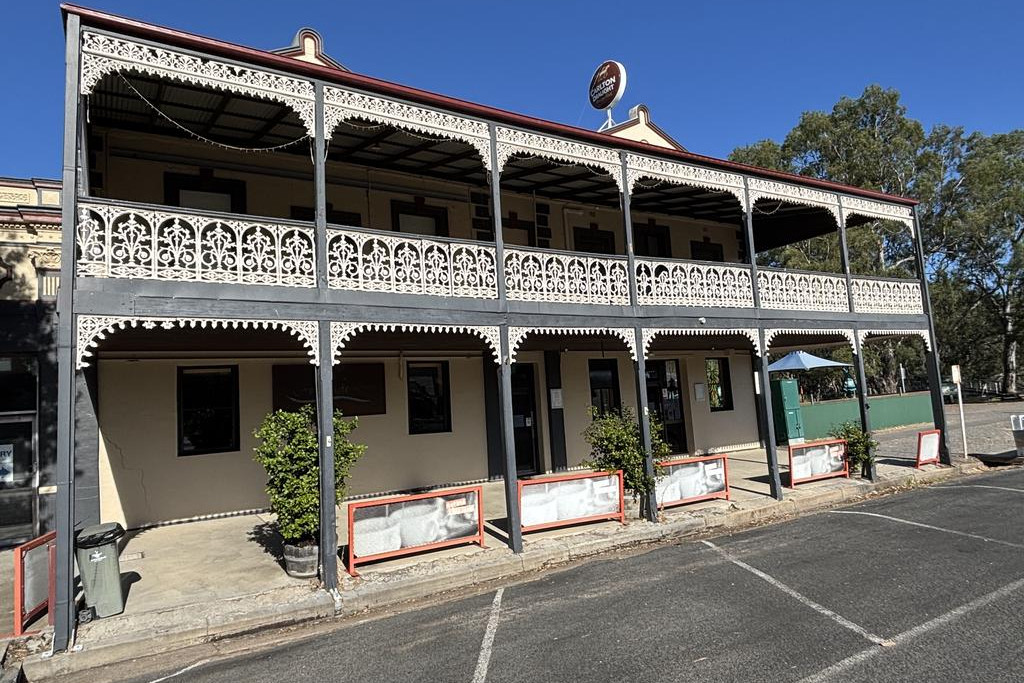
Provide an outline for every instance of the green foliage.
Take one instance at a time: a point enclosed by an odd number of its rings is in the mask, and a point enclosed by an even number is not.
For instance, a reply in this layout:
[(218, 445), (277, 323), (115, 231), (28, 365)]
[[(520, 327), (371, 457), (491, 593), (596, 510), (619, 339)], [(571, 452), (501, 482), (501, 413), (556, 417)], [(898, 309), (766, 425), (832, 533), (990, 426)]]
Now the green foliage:
[(862, 470), (871, 466), (875, 460), (874, 449), (878, 446), (878, 442), (872, 439), (870, 434), (863, 431), (860, 425), (854, 422), (845, 422), (830, 430), (830, 437), (837, 439), (844, 439), (847, 443), (847, 452), (850, 471), (854, 472), (859, 465)]
[[(592, 422), (583, 430), (582, 435), (591, 448), (590, 458), (582, 464), (595, 470), (611, 472), (622, 469), (625, 488), (630, 490), (635, 498), (652, 490), (655, 485), (654, 478), (646, 474), (644, 466), (646, 453), (643, 447), (638, 419), (634, 411), (628, 408), (599, 415), (597, 409), (592, 409)], [(661, 437), (662, 429), (660, 423), (652, 417), (650, 421), (652, 448), (651, 453), (656, 465), (669, 455), (670, 449)]]
[[(315, 409), (307, 404), (297, 412), (278, 410), (268, 415), (253, 435), (261, 442), (254, 450), (254, 459), (265, 468), (268, 477), (266, 490), (270, 498), (271, 510), (277, 515), (277, 527), (286, 543), (297, 545), (316, 543), (319, 529), (319, 482), (318, 441)], [(333, 414), (335, 465), (335, 479), (337, 502), (343, 500), (351, 468), (366, 450), (366, 445), (350, 443), (349, 435), (358, 425), (358, 419), (344, 420), (339, 410)]]

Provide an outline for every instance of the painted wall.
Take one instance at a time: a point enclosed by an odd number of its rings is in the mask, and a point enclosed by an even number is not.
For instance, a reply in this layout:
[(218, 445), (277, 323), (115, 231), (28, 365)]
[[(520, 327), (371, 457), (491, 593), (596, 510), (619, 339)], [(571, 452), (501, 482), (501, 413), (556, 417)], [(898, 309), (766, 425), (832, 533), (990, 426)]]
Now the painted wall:
[[(869, 398), (871, 426), (873, 430), (887, 429), (894, 427), (926, 423), (932, 423), (933, 417), (929, 392), (916, 392), (903, 395), (873, 396)], [(831, 430), (843, 422), (851, 421), (859, 424), (860, 418), (858, 402), (856, 398), (821, 402), (813, 404), (801, 403), (800, 408), (805, 430), (805, 438), (809, 440), (827, 438)]]

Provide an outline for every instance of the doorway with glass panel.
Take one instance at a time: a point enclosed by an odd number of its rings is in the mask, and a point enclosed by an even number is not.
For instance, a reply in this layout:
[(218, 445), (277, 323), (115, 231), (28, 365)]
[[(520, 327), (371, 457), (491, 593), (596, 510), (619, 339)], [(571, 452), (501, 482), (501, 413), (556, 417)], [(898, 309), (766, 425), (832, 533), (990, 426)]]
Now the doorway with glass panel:
[(648, 360), (646, 364), (646, 378), (648, 403), (651, 413), (656, 416), (662, 427), (662, 438), (668, 444), (673, 455), (688, 453), (682, 395), (682, 386), (678, 361), (674, 359), (667, 360)]
[(0, 357), (0, 419), (0, 546), (12, 545), (38, 536), (38, 506), (37, 502), (38, 468), (36, 418), (37, 400), (37, 376), (35, 358), (22, 356)]

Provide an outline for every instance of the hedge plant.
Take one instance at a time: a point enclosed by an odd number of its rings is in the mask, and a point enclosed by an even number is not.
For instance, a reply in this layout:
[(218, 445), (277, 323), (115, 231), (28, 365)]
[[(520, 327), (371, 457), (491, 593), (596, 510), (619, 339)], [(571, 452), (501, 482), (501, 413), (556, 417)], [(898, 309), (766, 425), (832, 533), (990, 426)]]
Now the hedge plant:
[[(646, 452), (643, 447), (638, 420), (634, 410), (627, 408), (602, 414), (591, 408), (592, 422), (583, 430), (582, 435), (591, 448), (590, 457), (582, 464), (592, 469), (610, 472), (622, 469), (625, 488), (631, 491), (635, 499), (655, 488), (655, 478), (647, 474), (644, 467)], [(659, 422), (651, 415), (650, 422), (652, 447), (651, 454), (655, 464), (655, 476), (661, 473), (657, 465), (669, 455), (670, 449), (661, 436), (662, 430)]]
[(829, 433), (832, 438), (845, 440), (847, 445), (847, 457), (850, 471), (853, 472), (858, 465), (862, 474), (866, 474), (875, 463), (875, 448), (880, 444), (872, 438), (870, 433), (865, 432), (859, 424), (855, 422), (848, 421), (835, 426)]
[[(269, 496), (271, 511), (277, 516), (277, 528), (286, 543), (292, 545), (314, 545), (318, 542), (319, 522), (319, 453), (315, 411), (312, 405), (305, 405), (298, 411), (279, 410), (269, 414), (253, 434), (260, 442), (254, 450), (256, 461), (263, 466), (267, 474), (266, 490)], [(353, 443), (349, 439), (349, 435), (358, 425), (358, 418), (343, 419), (340, 411), (335, 411), (333, 418), (336, 502), (344, 499), (351, 468), (365, 452), (366, 445)]]

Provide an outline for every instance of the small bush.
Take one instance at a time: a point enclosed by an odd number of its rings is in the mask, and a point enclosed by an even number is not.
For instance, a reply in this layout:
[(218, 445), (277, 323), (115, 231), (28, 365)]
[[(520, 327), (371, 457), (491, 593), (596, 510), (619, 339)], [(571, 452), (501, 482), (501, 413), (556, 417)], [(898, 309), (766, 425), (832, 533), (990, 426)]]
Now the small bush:
[[(636, 414), (629, 407), (602, 415), (592, 408), (593, 420), (581, 434), (591, 447), (590, 457), (582, 464), (595, 470), (611, 472), (622, 469), (625, 488), (631, 491), (635, 499), (655, 487), (655, 479), (647, 474), (644, 467), (646, 453), (643, 448), (639, 424)], [(661, 425), (652, 417), (650, 421), (652, 437), (652, 456), (656, 464), (663, 460), (669, 455), (670, 449), (661, 437)], [(657, 466), (655, 474), (659, 474)]]
[(878, 446), (878, 442), (872, 439), (870, 433), (864, 432), (860, 425), (854, 422), (845, 422), (834, 427), (830, 432), (830, 436), (837, 439), (844, 439), (847, 443), (847, 453), (850, 471), (854, 472), (858, 465), (863, 473), (874, 464), (875, 458), (874, 449)]
[[(311, 545), (317, 543), (319, 528), (319, 455), (315, 409), (306, 404), (298, 412), (279, 410), (268, 415), (253, 435), (261, 442), (254, 450), (254, 459), (265, 468), (268, 477), (266, 489), (270, 499), (270, 507), (277, 517), (277, 528), (287, 544), (294, 545)], [(365, 452), (367, 446), (350, 442), (348, 436), (358, 425), (358, 419), (344, 420), (340, 411), (335, 411), (333, 417), (336, 499), (338, 503), (344, 499), (351, 467)]]

